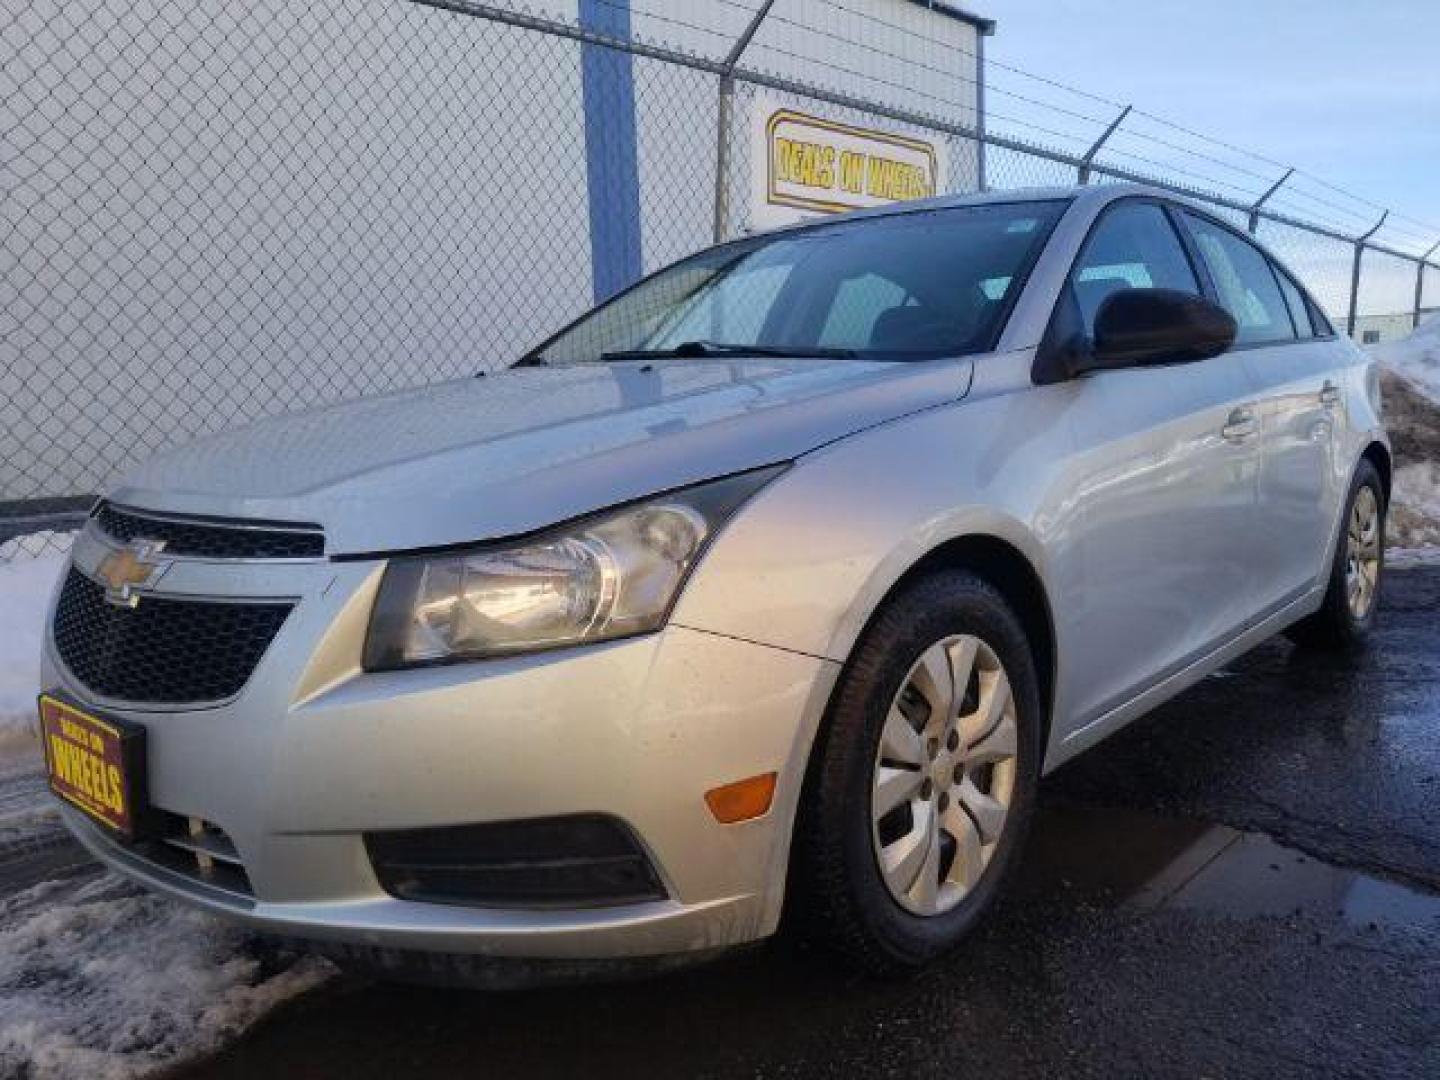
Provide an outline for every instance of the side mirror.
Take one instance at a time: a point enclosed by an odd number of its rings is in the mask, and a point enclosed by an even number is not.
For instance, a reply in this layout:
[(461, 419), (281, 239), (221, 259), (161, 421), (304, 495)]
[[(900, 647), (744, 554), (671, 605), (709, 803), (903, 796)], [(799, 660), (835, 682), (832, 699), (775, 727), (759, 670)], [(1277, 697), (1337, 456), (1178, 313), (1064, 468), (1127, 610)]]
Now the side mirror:
[(1114, 292), (1102, 302), (1095, 317), (1093, 349), (1074, 366), (1074, 372), (1200, 361), (1220, 354), (1232, 346), (1238, 327), (1231, 314), (1202, 297), (1174, 290), (1153, 288), (1127, 288)]

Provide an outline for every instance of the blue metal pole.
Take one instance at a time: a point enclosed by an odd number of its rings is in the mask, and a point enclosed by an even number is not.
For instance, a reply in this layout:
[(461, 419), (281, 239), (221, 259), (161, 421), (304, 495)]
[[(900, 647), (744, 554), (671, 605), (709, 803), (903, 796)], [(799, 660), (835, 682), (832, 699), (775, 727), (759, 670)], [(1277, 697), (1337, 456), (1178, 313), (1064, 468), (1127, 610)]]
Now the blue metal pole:
[[(585, 41), (582, 45), (582, 80), (593, 298), (598, 304), (639, 279), (642, 261), (637, 137), (632, 54)], [(630, 39), (630, 0), (579, 0), (579, 20), (582, 28), (620, 40)]]

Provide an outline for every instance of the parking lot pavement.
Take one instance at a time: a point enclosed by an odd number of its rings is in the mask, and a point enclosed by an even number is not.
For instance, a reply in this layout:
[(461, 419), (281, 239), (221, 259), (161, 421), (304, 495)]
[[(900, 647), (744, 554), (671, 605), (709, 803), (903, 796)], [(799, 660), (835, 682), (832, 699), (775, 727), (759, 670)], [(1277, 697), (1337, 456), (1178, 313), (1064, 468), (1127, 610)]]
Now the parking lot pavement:
[(783, 943), (746, 951), (709, 966), (650, 981), (495, 994), (391, 985), (347, 977), (301, 997), (214, 1058), (183, 1074), (194, 1077), (596, 1076), (600, 1077), (953, 1075), (1145, 1077), (1440, 1076), (1440, 566), (1393, 573), (1379, 643), (1359, 661), (1305, 654), (1274, 640), (1049, 778), (1018, 889), (958, 954), (911, 980), (875, 983), (848, 977)]
[(1440, 1076), (1440, 567), (1393, 573), (1378, 647), (1360, 661), (1306, 655), (1278, 638), (1049, 778), (1019, 890), (960, 952), (917, 978), (879, 984), (846, 977), (783, 944), (749, 951), (705, 968), (647, 982), (495, 994), (343, 981), (288, 1008), (191, 1076), (790, 1076), (931, 1075), (1070, 1076)]
[(1325, 859), (1440, 891), (1440, 566), (1391, 571), (1384, 597), (1383, 628), (1375, 648), (1357, 659), (1313, 655), (1291, 649), (1283, 638), (1271, 642), (1058, 772), (1049, 786), (1056, 800), (1081, 805), (1122, 806), (1260, 830)]

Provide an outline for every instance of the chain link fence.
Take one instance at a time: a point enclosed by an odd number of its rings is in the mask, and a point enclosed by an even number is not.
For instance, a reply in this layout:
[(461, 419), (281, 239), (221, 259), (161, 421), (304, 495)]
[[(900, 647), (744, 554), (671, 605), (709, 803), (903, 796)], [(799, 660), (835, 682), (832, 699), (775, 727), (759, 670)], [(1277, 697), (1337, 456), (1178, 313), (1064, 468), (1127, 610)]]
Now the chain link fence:
[[(64, 546), (63, 536), (104, 483), (159, 449), (262, 416), (498, 368), (591, 305), (597, 290), (590, 239), (594, 218), (610, 213), (587, 183), (587, 123), (633, 122), (642, 272), (750, 227), (751, 130), (756, 110), (778, 103), (835, 121), (923, 137), (945, 149), (945, 192), (1142, 179), (1202, 200), (1271, 246), (1309, 284), (1337, 324), (1355, 331), (1382, 316), (1387, 337), (1413, 312), (1440, 302), (1440, 269), (1372, 239), (1365, 242), (1357, 295), (1350, 295), (1353, 235), (1198, 185), (1127, 150), (1086, 152), (986, 128), (979, 43), (961, 46), (860, 0), (653, 0), (520, 4), (393, 0), (255, 0), (227, 5), (158, 0), (13, 0), (0, 15), (0, 229), (0, 561)], [(586, 81), (596, 63), (625, 63), (632, 100), (587, 100)]]

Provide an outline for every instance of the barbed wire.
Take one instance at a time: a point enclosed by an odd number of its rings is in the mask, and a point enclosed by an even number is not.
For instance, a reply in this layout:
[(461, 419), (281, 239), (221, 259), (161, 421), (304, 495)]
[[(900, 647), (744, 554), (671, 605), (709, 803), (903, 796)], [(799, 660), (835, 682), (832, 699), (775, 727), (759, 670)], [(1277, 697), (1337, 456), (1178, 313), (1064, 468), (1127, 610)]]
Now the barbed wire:
[[(533, 331), (567, 322), (594, 301), (587, 161), (577, 155), (586, 49), (618, 50), (632, 56), (643, 270), (655, 268), (710, 242), (727, 192), (730, 234), (747, 227), (755, 150), (743, 125), (716, 139), (717, 93), (731, 74), (740, 124), (762, 93), (865, 126), (913, 126), (949, 152), (944, 191), (972, 191), (982, 173), (991, 189), (1073, 184), (1083, 163), (1098, 179), (1149, 180), (1241, 218), (1284, 165), (1136, 109), (1091, 162), (1085, 154), (1123, 106), (1107, 98), (986, 56), (985, 79), (965, 61), (978, 53), (877, 17), (855, 0), (822, 0), (817, 23), (781, 4), (734, 73), (724, 63), (758, 3), (591, 0), (604, 13), (628, 11), (632, 35), (623, 41), (578, 16), (573, 1), (537, 17), (524, 1), (367, 0), (344, 11), (288, 0), (265, 7), (160, 1), (142, 12), (127, 0), (88, 0), (84, 6), (24, 0), (0, 16), (0, 93), (10, 114), (0, 162), (5, 178), (0, 300), (0, 525), (18, 502), (75, 503), (140, 458), (174, 443), (273, 413), (472, 373), (534, 344)], [(1402, 315), (1418, 282), (1425, 301), (1440, 284), (1440, 266), (1415, 276), (1416, 257), (1375, 245), (1352, 297), (1353, 237), (1374, 223), (1379, 206), (1297, 171), (1257, 219), (1261, 239), (1315, 282), (1317, 299), (1341, 321), (1353, 305), (1357, 326)], [(1425, 250), (1424, 222), (1395, 213), (1377, 237), (1408, 237)], [(538, 165), (532, 140), (555, 153)], [(983, 80), (987, 114), (975, 115)]]
[[(1282, 171), (1294, 168), (1292, 180), (1303, 179), (1379, 213), (1387, 208), (1372, 200), (1356, 194), (1306, 170), (1199, 130), (1141, 107), (1133, 107), (1130, 114)], [(1023, 68), (986, 54), (983, 59), (986, 69), (996, 69), (1014, 74), (1028, 80), (1119, 110), (1126, 105), (1114, 99)], [(872, 14), (847, 5), (839, 0), (815, 0), (820, 3), (865, 21), (887, 27), (904, 35), (929, 41), (924, 35), (905, 27), (899, 27)], [(1267, 177), (1194, 149), (1142, 134), (1137, 135), (1182, 153), (1190, 154), (1268, 182), (1277, 177)], [(1440, 239), (1440, 226), (1397, 211), (1391, 211), (1391, 220), (1407, 222), (1425, 232), (1416, 238)], [(1358, 213), (1295, 189), (1296, 193), (1319, 205), (1354, 216)], [(976, 52), (952, 45), (953, 50), (974, 60), (982, 59)], [(1000, 91), (992, 84), (986, 86), (986, 94)], [(1091, 121), (1103, 124), (1109, 122), (1086, 116)], [(734, 4), (736, 0), (719, 0), (717, 2)], [(1048, 106), (1063, 113), (1062, 107)], [(1137, 132), (1126, 132), (1134, 138)]]
[[(790, 17), (782, 11), (771, 10), (764, 23), (784, 25), (810, 36), (823, 38), (912, 69), (927, 71), (978, 89), (983, 83), (985, 95), (998, 95), (1050, 114), (1037, 121), (988, 110), (985, 120), (1006, 123), (1068, 142), (1087, 144), (1096, 134), (1060, 130), (1054, 123), (1055, 117), (1081, 121), (1103, 131), (1111, 119), (1042, 99), (996, 83), (991, 73), (996, 70), (1118, 111), (1126, 106), (1112, 98), (986, 55), (982, 58), (987, 72), (983, 79), (921, 60)], [(1385, 207), (1299, 168), (1140, 107), (1132, 107), (1129, 115), (1289, 174), (1284, 190), (1273, 197), (1273, 204), (1301, 216), (1318, 214), (1316, 207), (1342, 216), (1320, 222), (1350, 232), (1362, 223), (1363, 212), (1303, 189), (1301, 183), (1309, 182), (1369, 210), (1382, 211)], [(1146, 153), (1109, 146), (1102, 152), (1169, 172), (1203, 191), (1206, 186), (1254, 200), (1279, 177), (1132, 126), (1115, 132), (1116, 143), (1143, 142), (1260, 182), (1257, 189), (1158, 158)], [(632, 3), (615, 0), (591, 0), (606, 7), (730, 42), (734, 33)], [(812, 0), (823, 7), (935, 48), (934, 38), (839, 0)], [(1440, 236), (1440, 228), (1400, 212), (1391, 212), (1384, 234), (1403, 238), (1423, 249)], [(919, 97), (950, 108), (973, 108), (969, 102), (864, 72), (850, 72), (862, 80)], [(833, 59), (805, 54), (761, 40), (752, 47), (810, 65), (829, 66)], [(752, 18), (759, 5), (732, 0), (712, 0)], [(980, 53), (952, 43), (944, 46), (945, 51), (980, 62)]]

